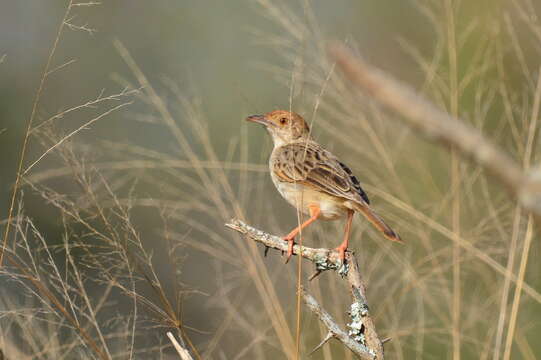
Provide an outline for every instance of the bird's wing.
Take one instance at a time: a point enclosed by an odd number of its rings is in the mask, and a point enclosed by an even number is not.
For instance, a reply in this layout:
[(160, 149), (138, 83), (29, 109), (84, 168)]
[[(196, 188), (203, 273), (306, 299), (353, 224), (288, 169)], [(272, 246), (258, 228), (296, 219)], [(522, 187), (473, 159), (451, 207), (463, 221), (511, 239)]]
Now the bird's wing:
[(276, 150), (278, 152), (274, 155), (273, 168), (274, 173), (281, 181), (288, 182), (295, 182), (314, 187), (318, 190), (326, 193), (330, 195), (363, 203), (369, 204), (369, 200), (366, 194), (361, 187), (359, 182), (348, 167), (337, 159), (333, 154), (313, 142), (300, 142), (285, 145)]

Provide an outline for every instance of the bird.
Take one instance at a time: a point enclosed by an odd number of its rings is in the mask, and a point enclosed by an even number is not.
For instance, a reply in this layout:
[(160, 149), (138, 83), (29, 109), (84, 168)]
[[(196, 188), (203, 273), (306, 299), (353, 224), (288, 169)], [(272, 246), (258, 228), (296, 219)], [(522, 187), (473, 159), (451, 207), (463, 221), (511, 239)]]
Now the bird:
[(335, 249), (339, 254), (340, 261), (345, 262), (345, 254), (348, 249), (353, 217), (356, 212), (360, 213), (387, 239), (398, 242), (403, 242), (399, 235), (371, 208), (369, 198), (350, 168), (312, 138), (310, 128), (302, 116), (294, 112), (283, 110), (275, 110), (265, 114), (247, 116), (247, 121), (263, 125), (272, 138), (274, 146), (269, 159), (269, 168), (272, 181), (279, 192), (285, 200), (304, 214), (309, 215), (308, 219), (288, 233), (283, 239), (288, 242), (286, 264), (291, 257), (296, 236), (305, 228), (317, 220), (336, 220), (342, 218), (346, 218), (343, 242)]

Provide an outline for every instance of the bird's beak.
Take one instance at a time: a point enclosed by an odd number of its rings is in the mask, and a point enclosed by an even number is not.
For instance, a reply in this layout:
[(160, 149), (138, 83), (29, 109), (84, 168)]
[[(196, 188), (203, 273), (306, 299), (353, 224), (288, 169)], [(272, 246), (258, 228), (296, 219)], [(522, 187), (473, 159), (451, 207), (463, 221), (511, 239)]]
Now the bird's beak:
[(248, 117), (247, 116), (246, 121), (248, 121), (261, 124), (265, 126), (269, 125), (268, 124), (268, 122), (265, 116), (266, 115), (252, 115)]

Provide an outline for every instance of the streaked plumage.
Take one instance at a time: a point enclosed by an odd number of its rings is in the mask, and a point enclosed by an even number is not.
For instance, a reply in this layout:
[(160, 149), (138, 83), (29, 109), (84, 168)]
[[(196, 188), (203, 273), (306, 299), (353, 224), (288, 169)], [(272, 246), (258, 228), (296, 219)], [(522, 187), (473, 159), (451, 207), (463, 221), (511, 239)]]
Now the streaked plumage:
[[(280, 194), (291, 204), (305, 213), (317, 218), (332, 220), (349, 215), (348, 223), (354, 211), (359, 211), (387, 238), (394, 241), (401, 241), (399, 236), (369, 207), (370, 201), (357, 179), (349, 168), (330, 152), (324, 149), (310, 137), (309, 127), (300, 115), (281, 110), (277, 110), (264, 115), (251, 116), (248, 120), (264, 124), (272, 137), (275, 144), (269, 162), (271, 177)], [(286, 237), (291, 243), (298, 231), (294, 230)], [(312, 214), (316, 208), (320, 209), (317, 215)], [(347, 247), (347, 237), (341, 247)]]

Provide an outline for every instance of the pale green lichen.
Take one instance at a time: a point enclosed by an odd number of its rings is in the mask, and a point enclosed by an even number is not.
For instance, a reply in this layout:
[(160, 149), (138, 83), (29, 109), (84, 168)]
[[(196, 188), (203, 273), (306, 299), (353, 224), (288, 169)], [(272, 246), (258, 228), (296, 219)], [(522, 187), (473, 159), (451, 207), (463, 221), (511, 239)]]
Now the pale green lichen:
[(350, 266), (346, 263), (339, 262), (335, 263), (330, 261), (328, 254), (316, 254), (314, 257), (314, 261), (317, 271), (338, 270), (338, 272), (342, 277), (347, 276), (347, 274)]
[[(364, 324), (363, 319), (368, 313), (368, 307), (365, 303), (355, 302), (351, 305), (349, 314), (352, 320), (350, 324), (349, 322), (347, 325), (349, 329), (348, 334), (351, 337), (362, 345), (366, 347), (365, 328)], [(370, 353), (374, 354), (373, 350), (367, 349)]]
[(340, 268), (338, 270), (339, 275), (341, 275), (343, 277), (347, 276), (349, 269), (349, 264), (346, 262), (342, 263), (341, 262)]

